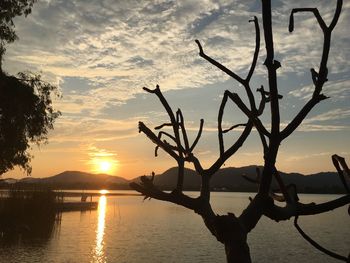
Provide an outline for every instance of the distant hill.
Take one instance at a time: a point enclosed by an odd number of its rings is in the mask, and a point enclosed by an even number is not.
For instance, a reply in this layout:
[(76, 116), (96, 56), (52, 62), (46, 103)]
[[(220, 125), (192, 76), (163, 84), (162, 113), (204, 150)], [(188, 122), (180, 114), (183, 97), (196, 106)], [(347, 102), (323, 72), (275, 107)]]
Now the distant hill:
[(55, 184), (60, 183), (65, 183), (69, 184), (80, 183), (94, 184), (103, 183), (110, 184), (108, 183), (115, 184), (127, 184), (128, 182), (129, 181), (121, 177), (113, 176), (105, 174), (94, 174), (85, 172), (75, 171), (66, 171), (61, 173), (54, 176), (40, 179), (40, 182), (43, 183)]
[[(50, 177), (40, 178), (27, 177), (17, 181), (18, 184), (24, 187), (33, 186), (49, 187), (59, 189), (130, 189), (128, 184), (132, 181), (139, 181), (140, 176), (132, 180), (128, 180), (124, 178), (105, 174), (95, 174), (77, 171), (66, 171)], [(343, 193), (344, 191), (337, 173), (333, 172), (325, 172), (309, 175), (304, 175), (297, 173), (285, 173), (281, 172), (281, 176), (286, 184), (293, 183), (297, 185), (298, 192), (317, 193)], [(211, 181), (212, 190), (221, 191), (257, 191), (257, 185), (246, 180), (242, 175), (252, 178), (256, 177), (256, 166), (247, 166), (238, 168), (233, 167), (223, 168), (218, 171), (213, 177)], [(154, 182), (160, 189), (171, 190), (175, 187), (177, 180), (177, 167), (173, 167), (160, 174), (155, 176)], [(185, 168), (184, 190), (199, 190), (200, 184), (200, 178), (194, 170)], [(9, 184), (16, 183), (16, 180), (2, 179), (0, 183), (3, 187)], [(272, 188), (278, 188), (276, 182), (273, 182)]]
[(75, 171), (66, 171), (59, 174), (50, 177), (40, 178), (26, 177), (17, 181), (17, 184), (24, 186), (34, 185), (44, 187), (42, 186), (58, 189), (92, 189), (109, 188), (113, 187), (117, 189), (123, 189), (128, 188), (129, 181), (124, 178), (105, 174), (94, 174), (85, 172)]
[[(285, 183), (288, 184), (292, 183), (296, 184), (299, 192), (316, 193), (343, 193), (344, 190), (339, 177), (336, 172), (325, 172), (308, 175), (304, 175), (297, 173), (286, 173), (280, 172), (281, 176)], [(254, 179), (256, 178), (256, 170), (257, 166), (247, 166), (238, 168), (233, 167), (223, 168), (218, 171), (212, 178), (211, 183), (212, 190), (235, 191), (257, 191), (257, 185), (246, 180), (242, 175), (244, 175)], [(162, 189), (173, 189), (176, 184), (177, 178), (177, 167), (174, 167), (167, 170), (162, 174), (155, 176), (154, 183)], [(198, 190), (201, 182), (199, 177), (194, 170), (189, 169), (185, 169), (184, 185), (184, 189), (189, 190)], [(272, 187), (278, 189), (277, 182), (273, 181)], [(132, 180), (134, 181), (138, 181), (139, 177)]]

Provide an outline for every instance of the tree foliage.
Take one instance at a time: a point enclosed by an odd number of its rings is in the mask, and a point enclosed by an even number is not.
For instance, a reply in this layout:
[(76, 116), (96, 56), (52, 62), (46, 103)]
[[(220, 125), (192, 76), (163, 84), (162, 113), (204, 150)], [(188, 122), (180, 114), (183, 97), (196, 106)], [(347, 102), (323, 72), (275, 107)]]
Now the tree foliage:
[(5, 46), (6, 44), (14, 42), (18, 37), (15, 31), (15, 25), (13, 21), (14, 17), (24, 15), (26, 16), (31, 13), (33, 5), (37, 0), (0, 0), (0, 37), (1, 41), (0, 46), (0, 59), (1, 61), (6, 49)]
[(26, 16), (31, 13), (32, 6), (36, 0), (2, 0), (0, 3), (0, 27), (1, 37), (2, 41), (6, 41), (8, 44), (14, 41), (18, 38), (14, 29), (15, 26), (13, 20), (14, 17), (24, 15)]
[(60, 115), (60, 111), (55, 111), (52, 104), (52, 94), (58, 95), (56, 86), (50, 84), (41, 80), (41, 75), (25, 72), (19, 72), (15, 77), (4, 72), (1, 67), (5, 50), (5, 45), (13, 42), (18, 38), (15, 30), (15, 26), (13, 21), (14, 17), (23, 15), (27, 16), (30, 12), (36, 0), (2, 0), (0, 3), (0, 100), (0, 175), (12, 169), (16, 166), (20, 167), (29, 174), (31, 173), (30, 161), (32, 157), (28, 151), (31, 144), (39, 144), (47, 141), (48, 130), (53, 129), (53, 124), (56, 118)]
[(3, 72), (0, 76), (0, 162), (0, 175), (18, 165), (30, 174), (31, 168), (29, 164), (31, 157), (27, 150), (30, 146), (30, 142), (38, 144), (47, 140), (47, 134), (50, 129), (53, 129), (53, 121), (61, 114), (53, 109), (52, 102), (51, 93), (56, 91), (56, 87), (48, 83), (41, 81), (40, 75), (33, 75), (29, 73), (19, 73), (17, 77), (5, 75)]

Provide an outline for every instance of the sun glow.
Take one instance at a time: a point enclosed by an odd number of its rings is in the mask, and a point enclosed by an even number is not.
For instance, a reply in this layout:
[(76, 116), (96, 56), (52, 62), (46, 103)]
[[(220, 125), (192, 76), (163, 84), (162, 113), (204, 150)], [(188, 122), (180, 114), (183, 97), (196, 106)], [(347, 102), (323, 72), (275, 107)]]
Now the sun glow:
[(98, 165), (99, 165), (99, 170), (102, 172), (107, 173), (111, 171), (112, 166), (111, 162), (105, 160), (101, 160), (103, 161), (100, 161)]
[(98, 192), (102, 195), (108, 194), (110, 192), (107, 190), (103, 190), (105, 189), (101, 190)]
[(103, 149), (99, 149), (95, 147), (91, 147), (89, 150), (91, 151), (88, 153), (90, 157), (87, 162), (93, 172), (98, 173), (108, 174), (112, 175), (118, 170), (119, 162), (116, 157), (116, 153), (109, 152)]

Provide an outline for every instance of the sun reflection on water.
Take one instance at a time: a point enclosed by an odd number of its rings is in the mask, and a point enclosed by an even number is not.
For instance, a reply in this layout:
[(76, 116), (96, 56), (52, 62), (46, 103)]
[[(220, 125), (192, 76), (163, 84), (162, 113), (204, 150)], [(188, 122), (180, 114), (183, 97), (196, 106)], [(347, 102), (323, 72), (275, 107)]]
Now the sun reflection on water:
[(106, 262), (106, 259), (104, 245), (105, 222), (106, 208), (107, 200), (106, 196), (102, 195), (99, 199), (98, 210), (98, 221), (96, 233), (96, 244), (95, 249), (94, 262), (98, 263), (102, 263)]

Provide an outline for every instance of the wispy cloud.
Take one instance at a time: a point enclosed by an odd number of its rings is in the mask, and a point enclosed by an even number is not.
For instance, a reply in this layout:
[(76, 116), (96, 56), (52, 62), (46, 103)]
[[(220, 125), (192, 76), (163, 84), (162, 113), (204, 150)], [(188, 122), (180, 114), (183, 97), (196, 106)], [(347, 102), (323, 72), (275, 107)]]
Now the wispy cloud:
[[(202, 88), (211, 85), (225, 88), (229, 77), (198, 56), (198, 49), (193, 40), (200, 39), (206, 53), (241, 75), (245, 77), (252, 60), (255, 44), (254, 24), (248, 21), (255, 15), (261, 20), (260, 3), (254, 0), (242, 1), (213, 0), (197, 1), (137, 1), (91, 0), (57, 1), (47, 0), (36, 3), (30, 16), (16, 19), (15, 24), (20, 40), (9, 46), (4, 66), (10, 73), (24, 70), (41, 71), (45, 79), (59, 84), (63, 99), (54, 103), (63, 114), (50, 137), (50, 141), (59, 145), (65, 142), (83, 143), (90, 142), (110, 142), (114, 140), (133, 139), (137, 134), (137, 120), (146, 120), (149, 125), (164, 121), (167, 117), (157, 104), (148, 105), (139, 97), (143, 86), (154, 87), (158, 83), (164, 92), (169, 90), (180, 91), (192, 88)], [(276, 57), (283, 65), (278, 71), (281, 90), (288, 85), (289, 98), (297, 108), (311, 96), (313, 89), (309, 75), (309, 68), (319, 66), (322, 48), (322, 33), (312, 14), (297, 14), (295, 21), (295, 33), (288, 33), (288, 22), (291, 9), (297, 7), (318, 7), (328, 24), (336, 7), (334, 1), (321, 0), (289, 1), (273, 1), (273, 22)], [(329, 61), (330, 81), (324, 86), (324, 93), (335, 101), (345, 104), (350, 99), (349, 84), (350, 38), (348, 31), (350, 20), (350, 3), (346, 2), (332, 39), (332, 45)], [(342, 105), (337, 105), (327, 112), (319, 110), (300, 127), (299, 131), (348, 131), (348, 109), (341, 111)], [(184, 97), (182, 104), (195, 110), (188, 119), (188, 131), (195, 136), (202, 113), (198, 113), (199, 107), (205, 113), (217, 111), (220, 96), (216, 94), (213, 105), (204, 105), (203, 94), (199, 91), (195, 100)], [(261, 50), (252, 89), (266, 83), (266, 69), (263, 65), (265, 51), (262, 34)], [(204, 133), (213, 135), (217, 130), (217, 115), (206, 114), (213, 119), (206, 119)], [(297, 89), (289, 87), (295, 82), (296, 75), (305, 83)], [(225, 120), (224, 127), (231, 127), (231, 119)], [(332, 123), (337, 119), (344, 123)], [(232, 121), (238, 121), (234, 114)], [(210, 148), (202, 151), (214, 151)], [(255, 152), (256, 148), (249, 151)]]
[[(197, 48), (193, 41), (196, 37), (201, 39), (207, 53), (244, 75), (251, 62), (254, 46), (254, 26), (247, 21), (254, 15), (258, 15), (256, 4), (252, 1), (230, 3), (209, 1), (199, 3), (183, 1), (183, 2), (162, 1), (151, 3), (139, 2), (89, 1), (64, 2), (60, 1), (49, 1), (36, 4), (32, 15), (25, 20), (20, 18), (16, 22), (21, 40), (9, 52), (8, 62), (18, 61), (35, 66), (43, 71), (63, 78), (68, 77), (86, 78), (96, 83), (94, 95), (102, 97), (108, 89), (108, 99), (115, 98), (126, 101), (140, 91), (139, 87), (146, 85), (152, 86), (156, 83), (161, 83), (165, 90), (199, 86), (224, 80), (228, 78), (219, 71), (214, 69), (197, 56)], [(321, 44), (321, 35), (312, 16), (303, 16), (298, 29), (292, 35), (287, 32), (288, 11), (292, 6), (283, 4), (274, 9), (279, 18), (275, 27), (278, 55), (283, 61), (283, 74), (305, 70), (305, 65), (317, 66), (320, 58), (320, 48), (315, 47), (315, 42)], [(333, 56), (332, 60), (339, 69), (344, 69), (348, 62), (342, 56)], [(334, 8), (332, 4), (324, 1), (320, 5), (325, 16), (329, 16)], [(347, 35), (340, 34), (346, 26), (347, 12), (340, 22), (336, 37), (341, 36), (343, 40)], [(311, 41), (303, 41), (309, 33), (313, 36)], [(341, 45), (347, 41), (336, 41), (334, 45)]]
[[(346, 79), (341, 79), (337, 80), (331, 80), (331, 83), (326, 83), (326, 84), (324, 88), (324, 94), (328, 96), (333, 100), (341, 100), (348, 99), (350, 96), (350, 80)], [(300, 99), (304, 101), (310, 99), (315, 88), (313, 85), (309, 85), (290, 91), (288, 94)]]
[(350, 109), (342, 109), (338, 108), (325, 113), (320, 114), (310, 118), (308, 118), (304, 120), (304, 124), (308, 124), (318, 122), (323, 122), (331, 120), (339, 120), (343, 119), (350, 118)]

